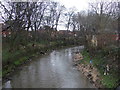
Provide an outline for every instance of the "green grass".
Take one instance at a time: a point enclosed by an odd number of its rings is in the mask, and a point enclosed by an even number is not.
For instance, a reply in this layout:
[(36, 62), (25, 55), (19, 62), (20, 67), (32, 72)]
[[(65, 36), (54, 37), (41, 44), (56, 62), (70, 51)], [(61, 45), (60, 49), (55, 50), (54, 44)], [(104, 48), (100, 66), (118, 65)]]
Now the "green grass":
[(2, 76), (2, 70), (0, 70), (0, 79)]
[(22, 57), (18, 60), (14, 61), (14, 64), (17, 66), (21, 64), (27, 60), (29, 58), (27, 57)]
[(105, 87), (110, 88), (115, 88), (117, 85), (117, 81), (118, 81), (117, 77), (113, 77), (112, 75), (103, 75), (101, 76), (103, 80), (102, 79), (102, 83)]
[(20, 65), (26, 61), (26, 59), (27, 61), (29, 57), (33, 55), (34, 55), (35, 51), (36, 50), (32, 50), (29, 48), (28, 47), (25, 49), (16, 50), (12, 52), (9, 52), (9, 48), (4, 48), (3, 46), (2, 57), (2, 61), (4, 66), (3, 67), (2, 73), (3, 71), (2, 75), (3, 77), (7, 75), (6, 74), (11, 72), (12, 69), (16, 69), (14, 68)]
[[(112, 69), (110, 69), (111, 71), (109, 75), (103, 75), (104, 71), (104, 68), (107, 63), (107, 59), (106, 61), (107, 58), (103, 58), (103, 54), (99, 53), (100, 54), (96, 53), (96, 54), (93, 58), (92, 56), (93, 66), (97, 68), (100, 73), (100, 77), (102, 78), (101, 83), (107, 88), (115, 88), (117, 86), (117, 82), (119, 78), (117, 76), (117, 72), (114, 71), (114, 73)], [(80, 62), (86, 64), (89, 63), (90, 59), (90, 57), (91, 57), (89, 53), (84, 50), (81, 52), (84, 58), (82, 62)], [(86, 62), (88, 63), (85, 63)]]
[(85, 52), (81, 53), (85, 55), (83, 56), (85, 61), (86, 61), (88, 64), (90, 60), (90, 56), (89, 53), (88, 53), (84, 51)]
[[(11, 52), (9, 52), (10, 48), (11, 48), (8, 44), (7, 42), (7, 46), (3, 47), (2, 56), (3, 67), (2, 72), (2, 77), (4, 77), (14, 69), (22, 64), (27, 60), (32, 57), (35, 57), (41, 54), (38, 52), (46, 52), (56, 48), (58, 48), (62, 46), (69, 46), (72, 44), (65, 44), (65, 41), (60, 40), (62, 41), (58, 42), (60, 41), (49, 41), (49, 42), (47, 41), (43, 42), (45, 41), (38, 42), (31, 42), (26, 45), (25, 50), (24, 48), (19, 46), (20, 45), (16, 46), (18, 49), (14, 48), (16, 49)], [(33, 43), (37, 46), (36, 47), (32, 47), (32, 45)]]
[(3, 49), (2, 54), (2, 58), (3, 62), (5, 62), (13, 58), (15, 57), (13, 56), (18, 56), (25, 51), (21, 50), (17, 50), (13, 52), (9, 52), (9, 49)]

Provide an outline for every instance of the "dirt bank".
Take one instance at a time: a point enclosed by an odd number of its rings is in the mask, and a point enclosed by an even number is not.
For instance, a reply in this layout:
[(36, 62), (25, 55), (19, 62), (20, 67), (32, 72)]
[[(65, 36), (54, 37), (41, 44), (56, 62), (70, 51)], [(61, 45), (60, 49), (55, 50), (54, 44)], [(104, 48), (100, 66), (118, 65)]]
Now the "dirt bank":
[(77, 53), (74, 55), (74, 59), (72, 60), (74, 60), (74, 64), (77, 68), (77, 69), (83, 73), (90, 81), (96, 88), (103, 88), (103, 86), (100, 81), (103, 80), (99, 77), (100, 75), (97, 69), (88, 63), (84, 61), (84, 64), (83, 61), (83, 57), (81, 53)]

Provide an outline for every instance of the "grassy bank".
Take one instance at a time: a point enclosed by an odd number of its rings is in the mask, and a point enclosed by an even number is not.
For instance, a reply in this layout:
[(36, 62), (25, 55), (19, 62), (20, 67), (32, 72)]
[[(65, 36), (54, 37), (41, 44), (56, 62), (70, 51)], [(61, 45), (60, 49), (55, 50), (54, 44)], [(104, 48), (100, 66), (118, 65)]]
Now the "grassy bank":
[[(118, 80), (120, 79), (118, 73), (118, 68), (116, 67), (117, 63), (117, 57), (116, 59), (112, 56), (116, 56), (114, 55), (118, 54), (118, 50), (120, 49), (116, 48), (118, 49), (113, 48), (115, 49), (108, 49), (100, 50), (93, 55), (89, 55), (91, 54), (85, 50), (83, 51), (82, 52), (83, 57), (84, 55), (84, 60), (83, 58), (82, 63), (87, 64), (91, 63), (90, 62), (91, 59), (92, 61), (93, 66), (97, 68), (100, 74), (100, 78), (102, 78), (100, 82), (101, 82), (102, 85), (106, 88), (116, 88), (118, 84)], [(110, 67), (109, 75), (104, 75), (104, 72), (106, 64), (108, 64)], [(110, 52), (108, 51), (111, 51), (111, 54)], [(109, 55), (108, 53), (109, 52)], [(114, 59), (116, 60), (113, 60)]]
[(23, 64), (24, 64), (35, 57), (42, 55), (43, 55), (48, 52), (54, 49), (62, 48), (64, 47), (68, 47), (76, 44), (65, 43), (67, 42), (65, 41), (60, 41), (62, 42), (58, 41), (60, 42), (56, 41), (57, 42), (53, 41), (51, 42), (47, 41), (49, 42), (42, 41), (44, 42), (40, 42), (38, 43), (34, 42), (35, 45), (34, 48), (32, 44), (34, 43), (28, 43), (28, 44), (24, 46), (20, 46), (15, 49), (15, 50), (10, 51), (9, 52), (10, 48), (9, 46), (4, 47), (6, 46), (3, 47), (2, 54), (2, 59), (3, 63), (2, 61), (3, 65), (2, 63), (3, 66), (2, 71), (2, 75), (3, 79), (7, 77), (12, 73), (13, 73), (15, 69)]

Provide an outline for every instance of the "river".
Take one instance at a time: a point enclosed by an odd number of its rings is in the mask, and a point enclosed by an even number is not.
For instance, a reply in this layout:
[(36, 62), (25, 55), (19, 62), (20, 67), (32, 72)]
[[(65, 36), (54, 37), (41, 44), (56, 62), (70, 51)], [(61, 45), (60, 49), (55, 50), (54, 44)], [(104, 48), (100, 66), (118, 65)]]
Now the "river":
[(75, 53), (73, 52), (81, 51), (84, 47), (82, 46), (78, 46), (80, 47), (75, 47), (64, 49), (59, 50), (55, 50), (48, 54), (41, 57), (36, 60), (35, 60), (28, 64), (21, 68), (23, 69), (21, 70), (14, 75), (13, 76), (11, 81), (7, 81), (3, 86), (5, 88), (93, 88), (93, 86), (85, 76), (73, 66), (73, 57)]

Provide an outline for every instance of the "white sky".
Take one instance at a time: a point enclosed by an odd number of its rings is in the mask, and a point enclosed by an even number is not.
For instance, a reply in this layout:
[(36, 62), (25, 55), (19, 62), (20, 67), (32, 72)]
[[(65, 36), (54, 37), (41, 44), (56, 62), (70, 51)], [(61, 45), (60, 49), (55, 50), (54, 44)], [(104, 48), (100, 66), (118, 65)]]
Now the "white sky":
[[(64, 4), (67, 9), (74, 7), (76, 8), (78, 12), (83, 10), (87, 10), (88, 8), (88, 4), (89, 6), (88, 2), (94, 1), (96, 0), (52, 0), (50, 1), (55, 1), (60, 2), (63, 6)], [(60, 27), (61, 29), (65, 29), (66, 28), (62, 25), (63, 26), (58, 26), (58, 30)], [(109, 0), (102, 0), (105, 1), (111, 1)], [(1, 16), (0, 18), (0, 23), (1, 21)], [(0, 1), (4, 1), (2, 0), (0, 0)], [(18, 0), (16, 0), (16, 1), (17, 1)], [(48, 0), (46, 0), (46, 1), (47, 1)]]
[(78, 11), (84, 10), (88, 8), (88, 4), (89, 0), (55, 0), (53, 1), (57, 1), (64, 5), (65, 5), (66, 9), (67, 8), (75, 7)]
[[(90, 1), (91, 2), (102, 1), (114, 1), (112, 2), (116, 1), (120, 1), (120, 0), (54, 0), (52, 1), (57, 1), (61, 3), (63, 6), (64, 4), (67, 9), (74, 7), (78, 10), (76, 12), (84, 11), (88, 10), (89, 6)], [(58, 31), (59, 29), (62, 30), (60, 29), (64, 30), (66, 29), (65, 26), (61, 25), (60, 25), (58, 27)]]
[[(74, 7), (76, 8), (76, 12), (83, 11), (83, 10), (87, 10), (88, 8), (88, 2), (91, 0), (52, 0), (55, 1), (60, 2), (60, 4), (65, 5), (66, 8), (68, 9)], [(64, 23), (63, 25), (59, 25), (58, 28), (58, 30), (66, 30), (65, 25), (64, 27)]]
[[(77, 11), (81, 11), (81, 10), (84, 10), (88, 8), (88, 2), (89, 0), (53, 0), (53, 1), (57, 1), (60, 2), (61, 4), (65, 5), (66, 8), (71, 8), (71, 7), (75, 7), (77, 9)], [(4, 0), (0, 0), (2, 3)], [(17, 0), (16, 0), (17, 1)], [(47, 0), (46, 1), (47, 1)], [(0, 19), (1, 19), (1, 18)], [(1, 20), (0, 21), (1, 21)]]

